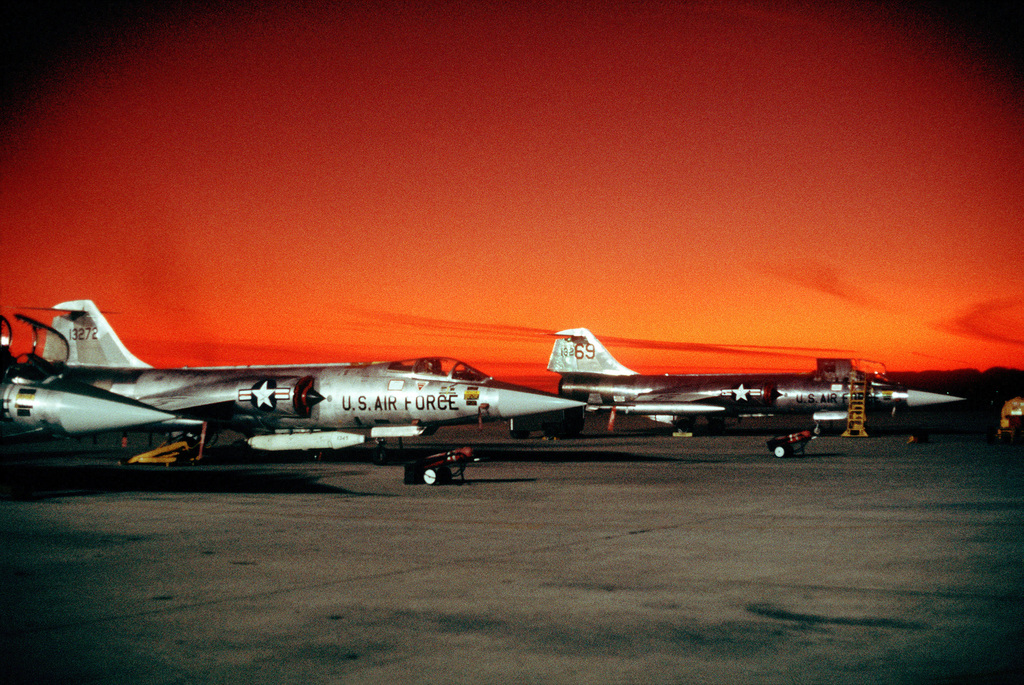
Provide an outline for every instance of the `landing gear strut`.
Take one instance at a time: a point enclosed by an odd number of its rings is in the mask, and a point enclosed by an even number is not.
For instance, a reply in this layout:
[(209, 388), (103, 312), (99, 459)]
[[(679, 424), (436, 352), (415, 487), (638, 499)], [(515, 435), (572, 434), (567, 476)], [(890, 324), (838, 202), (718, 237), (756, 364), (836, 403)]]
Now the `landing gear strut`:
[(382, 465), (386, 463), (387, 459), (385, 438), (377, 438), (372, 458), (372, 463), (376, 465)]
[[(376, 440), (376, 444), (372, 458), (372, 463), (376, 465), (383, 465), (389, 462), (388, 461), (386, 443), (386, 439), (382, 437), (378, 437)], [(403, 445), (402, 438), (398, 436), (398, 449), (400, 453), (403, 449)]]

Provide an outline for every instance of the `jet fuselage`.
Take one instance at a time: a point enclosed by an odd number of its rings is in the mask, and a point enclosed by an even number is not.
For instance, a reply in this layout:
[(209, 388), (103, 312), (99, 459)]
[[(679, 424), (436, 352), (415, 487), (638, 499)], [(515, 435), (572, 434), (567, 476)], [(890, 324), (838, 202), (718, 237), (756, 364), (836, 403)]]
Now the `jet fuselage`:
[[(13, 363), (8, 353), (3, 359), (4, 405), (3, 425), (14, 421), (18, 426), (0, 426), (60, 435), (128, 428), (170, 432), (185, 431), (206, 434), (206, 429), (230, 428), (249, 436), (249, 444), (258, 449), (334, 449), (363, 441), (363, 434), (345, 434), (342, 429), (369, 429), (370, 438), (418, 436), (445, 425), (490, 420), (582, 407), (581, 403), (525, 387), (500, 382), (460, 361), (440, 356), (386, 362), (335, 364), (212, 367), (152, 368), (129, 352), (92, 301), (82, 300), (58, 304), (52, 327), (18, 314), (18, 318), (34, 328), (33, 350), (24, 363)], [(10, 335), (0, 320), (0, 352), (7, 352)], [(80, 417), (90, 411), (108, 414), (104, 421), (85, 422)], [(37, 354), (38, 333), (45, 332), (46, 345), (41, 356)]]
[(442, 358), (426, 358), (415, 360), (361, 364), (226, 367), (167, 369), (117, 369), (83, 366), (66, 368), (66, 376), (167, 412), (213, 421), (247, 434), (293, 430), (372, 428), (387, 426), (439, 426), (512, 416), (530, 411), (536, 403), (536, 412), (564, 406), (564, 401), (544, 394), (496, 381), (462, 363)]
[[(702, 411), (686, 412), (685, 405), (704, 407), (722, 407), (715, 415), (734, 417), (773, 414), (802, 414), (826, 411), (846, 411), (849, 399), (849, 383), (817, 379), (811, 374), (673, 375), (647, 375), (609, 376), (594, 374), (564, 375), (559, 384), (559, 394), (563, 397), (602, 406), (632, 405), (646, 413), (709, 413)], [(871, 383), (867, 404), (869, 410), (884, 410), (907, 405), (908, 392), (906, 388), (888, 383)], [(656, 404), (673, 405), (655, 411)], [(667, 398), (660, 403), (658, 397)]]
[(816, 372), (799, 373), (669, 374), (659, 375), (639, 374), (619, 363), (589, 330), (581, 328), (559, 332), (566, 337), (555, 340), (547, 369), (560, 375), (559, 396), (585, 402), (593, 409), (614, 409), (621, 412), (648, 415), (660, 421), (679, 423), (700, 415), (719, 421), (726, 417), (785, 414), (811, 414), (817, 419), (837, 420), (848, 416), (851, 382), (857, 388), (867, 377), (869, 381), (865, 410), (882, 410), (952, 402), (962, 398), (906, 388), (889, 382), (881, 375), (866, 376), (850, 359), (819, 358)]

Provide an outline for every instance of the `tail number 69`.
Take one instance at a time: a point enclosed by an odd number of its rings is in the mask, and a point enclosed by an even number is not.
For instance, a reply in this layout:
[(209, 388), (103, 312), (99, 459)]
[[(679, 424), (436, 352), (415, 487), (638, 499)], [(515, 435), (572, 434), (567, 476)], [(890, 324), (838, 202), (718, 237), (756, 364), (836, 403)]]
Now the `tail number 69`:
[(579, 343), (574, 346), (572, 354), (577, 360), (588, 359), (594, 359), (596, 351), (595, 345), (588, 343)]

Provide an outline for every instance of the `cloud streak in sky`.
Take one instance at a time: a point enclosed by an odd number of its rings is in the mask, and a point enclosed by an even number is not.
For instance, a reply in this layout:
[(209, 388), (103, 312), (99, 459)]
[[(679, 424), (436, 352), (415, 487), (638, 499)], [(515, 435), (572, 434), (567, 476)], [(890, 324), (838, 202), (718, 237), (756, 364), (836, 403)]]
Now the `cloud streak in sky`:
[(553, 333), (549, 330), (531, 327), (491, 323), (464, 322), (404, 313), (398, 313), (378, 310), (348, 309), (354, 315), (354, 322), (345, 324), (344, 328), (363, 330), (377, 329), (395, 332), (414, 332), (418, 335), (428, 335), (436, 337), (469, 337), (488, 340), (525, 341), (549, 338)]
[(1020, 330), (1009, 319), (1015, 311), (1019, 314), (1022, 309), (1022, 301), (1018, 298), (994, 298), (976, 304), (965, 313), (949, 321), (938, 323), (934, 327), (938, 330), (954, 334), (958, 336), (976, 340), (1024, 347), (1024, 337), (1010, 333), (1011, 330)]
[(852, 351), (844, 349), (780, 346), (728, 345), (709, 343), (681, 342), (672, 342), (614, 337), (600, 337), (602, 342), (609, 345), (641, 349), (722, 354), (749, 355), (759, 355), (767, 357), (800, 358), (814, 358), (824, 353), (832, 355), (849, 355)]
[(769, 269), (775, 277), (805, 288), (831, 296), (862, 307), (874, 309), (885, 309), (884, 303), (848, 281), (835, 267), (822, 263), (801, 263), (781, 267), (776, 267)]
[[(555, 331), (532, 327), (489, 323), (462, 322), (422, 316), (370, 310), (360, 310), (359, 315), (366, 323), (353, 325), (360, 328), (370, 326), (393, 330), (414, 330), (420, 335), (424, 334), (442, 337), (454, 337), (469, 336), (490, 340), (521, 341), (550, 340), (557, 336)], [(609, 345), (637, 349), (741, 355), (760, 355), (768, 357), (802, 358), (815, 357), (823, 353), (832, 354), (849, 354), (850, 350), (827, 348), (781, 346), (732, 345), (683, 341), (677, 342), (607, 336), (599, 336), (602, 342)]]

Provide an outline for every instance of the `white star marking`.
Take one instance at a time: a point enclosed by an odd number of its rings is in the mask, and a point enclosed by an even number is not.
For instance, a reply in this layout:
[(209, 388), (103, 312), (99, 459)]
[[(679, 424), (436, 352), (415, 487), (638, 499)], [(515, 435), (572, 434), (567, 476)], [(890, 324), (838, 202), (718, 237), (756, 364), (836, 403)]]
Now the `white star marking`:
[(751, 389), (745, 389), (742, 383), (738, 388), (734, 389), (733, 392), (735, 395), (735, 400), (738, 401), (742, 400), (749, 401), (748, 395)]
[(273, 408), (274, 404), (271, 400), (275, 392), (275, 388), (269, 388), (269, 381), (264, 381), (264, 382), (261, 388), (254, 388), (252, 392), (258, 408), (264, 406), (264, 404), (269, 407)]

